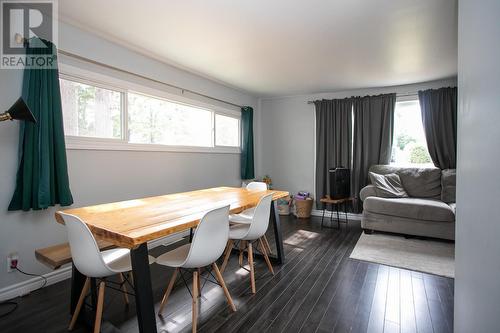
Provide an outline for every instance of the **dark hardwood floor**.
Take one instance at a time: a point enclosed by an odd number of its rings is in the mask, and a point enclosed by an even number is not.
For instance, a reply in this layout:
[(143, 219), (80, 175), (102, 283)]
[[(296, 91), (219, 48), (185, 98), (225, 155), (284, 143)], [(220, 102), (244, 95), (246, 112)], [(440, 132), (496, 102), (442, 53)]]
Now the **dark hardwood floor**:
[[(341, 230), (321, 228), (319, 218), (304, 220), (282, 217), (286, 263), (281, 266), (275, 266), (275, 276), (270, 274), (263, 260), (256, 259), (256, 274), (257, 294), (251, 295), (248, 272), (238, 267), (237, 257), (232, 257), (224, 275), (229, 290), (237, 307), (237, 312), (231, 312), (219, 287), (210, 283), (205, 284), (202, 293), (198, 328), (200, 332), (453, 332), (453, 279), (349, 259), (350, 254), (361, 233), (359, 222), (350, 222), (349, 230), (343, 225)], [(68, 332), (70, 281), (63, 281), (16, 300), (19, 304), (18, 309), (7, 317), (0, 319), (0, 332), (6, 333), (37, 332)], [(182, 282), (178, 281), (170, 297), (162, 317), (157, 317), (158, 332), (187, 332), (191, 330), (191, 297)], [(138, 332), (133, 299), (129, 307), (124, 306), (122, 294), (107, 288), (102, 332)], [(171, 270), (154, 264), (151, 269), (155, 300), (157, 309), (172, 272)], [(165, 252), (167, 248), (161, 246), (151, 251), (154, 256)], [(88, 332), (83, 327), (77, 327), (74, 332)], [(267, 239), (273, 240), (272, 233)]]

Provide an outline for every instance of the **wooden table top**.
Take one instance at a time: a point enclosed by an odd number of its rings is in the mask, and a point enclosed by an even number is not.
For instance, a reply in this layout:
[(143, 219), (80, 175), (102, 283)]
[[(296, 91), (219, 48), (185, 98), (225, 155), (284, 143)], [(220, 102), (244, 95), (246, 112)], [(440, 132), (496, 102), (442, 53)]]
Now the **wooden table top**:
[[(85, 222), (96, 238), (106, 241), (121, 247), (133, 248), (143, 243), (197, 226), (200, 220), (207, 211), (226, 205), (230, 205), (230, 213), (237, 213), (257, 205), (261, 197), (270, 193), (274, 193), (273, 200), (288, 196), (289, 192), (272, 190), (262, 191), (249, 190), (242, 188), (218, 187), (207, 189), (125, 201), (65, 210), (61, 212), (77, 216)], [(54, 214), (58, 223), (65, 224), (59, 211)]]

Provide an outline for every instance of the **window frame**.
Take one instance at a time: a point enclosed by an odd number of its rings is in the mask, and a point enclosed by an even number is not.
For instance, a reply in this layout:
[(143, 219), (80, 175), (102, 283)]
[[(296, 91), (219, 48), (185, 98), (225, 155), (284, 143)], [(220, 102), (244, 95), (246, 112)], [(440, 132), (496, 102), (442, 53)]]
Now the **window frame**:
[[(67, 150), (101, 150), (124, 151), (183, 152), (208, 153), (218, 153), (237, 154), (241, 153), (241, 112), (189, 98), (153, 87), (143, 80), (138, 83), (108, 75), (66, 64), (60, 64), (59, 75), (60, 79), (64, 79), (105, 89), (121, 92), (121, 138), (105, 138), (65, 135)], [(181, 104), (210, 111), (212, 124), (211, 129), (211, 142), (209, 147), (138, 143), (129, 143), (128, 123), (129, 119), (128, 112), (128, 93), (138, 94), (153, 98), (162, 99), (172, 103)], [(217, 114), (238, 119), (238, 147), (216, 145), (216, 133), (215, 118)]]

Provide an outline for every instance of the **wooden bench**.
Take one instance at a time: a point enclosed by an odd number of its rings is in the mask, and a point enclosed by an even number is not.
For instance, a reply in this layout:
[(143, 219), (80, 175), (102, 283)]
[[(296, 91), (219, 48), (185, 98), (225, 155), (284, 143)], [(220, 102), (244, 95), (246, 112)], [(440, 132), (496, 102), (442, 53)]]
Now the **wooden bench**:
[[(52, 246), (35, 250), (35, 256), (37, 260), (51, 268), (55, 270), (59, 268), (63, 265), (72, 262), (71, 253), (69, 243), (63, 243)], [(100, 250), (106, 250), (115, 247), (110, 243), (103, 241), (97, 241)]]

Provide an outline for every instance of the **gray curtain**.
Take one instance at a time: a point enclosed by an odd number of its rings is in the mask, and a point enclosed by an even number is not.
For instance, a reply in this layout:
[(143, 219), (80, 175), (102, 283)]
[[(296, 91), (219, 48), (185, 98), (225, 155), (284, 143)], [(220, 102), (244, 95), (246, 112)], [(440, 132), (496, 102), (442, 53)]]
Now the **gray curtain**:
[(329, 194), (329, 183), (328, 172), (329, 168), (342, 167), (351, 168), (352, 126), (352, 99), (335, 99), (333, 100), (323, 100), (314, 102), (316, 110), (316, 191), (316, 205), (318, 209), (322, 208), (319, 200)]
[[(390, 162), (392, 147), (394, 119), (394, 110), (396, 99), (396, 93), (373, 96), (357, 97), (353, 99), (354, 121), (354, 135), (352, 175), (351, 190), (352, 196), (359, 198), (359, 193), (362, 188), (368, 184), (368, 170), (371, 165), (378, 164), (387, 164)], [(362, 208), (361, 200), (356, 200), (354, 207), (355, 212), (360, 212)]]
[(441, 169), (456, 169), (457, 127), (457, 91), (456, 87), (452, 88), (448, 87), (447, 88), (433, 89), (418, 92), (423, 124), (429, 153), (435, 166)]

